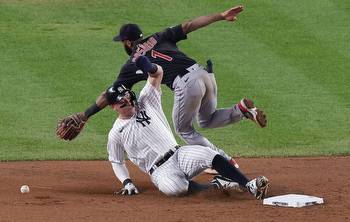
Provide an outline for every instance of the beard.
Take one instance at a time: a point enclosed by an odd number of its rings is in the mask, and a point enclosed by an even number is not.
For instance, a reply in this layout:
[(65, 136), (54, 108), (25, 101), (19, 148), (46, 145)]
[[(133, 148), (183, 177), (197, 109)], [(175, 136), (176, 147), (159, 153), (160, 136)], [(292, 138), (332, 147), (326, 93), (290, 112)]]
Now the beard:
[(126, 52), (129, 56), (132, 54), (132, 49), (125, 45), (124, 44), (124, 48)]

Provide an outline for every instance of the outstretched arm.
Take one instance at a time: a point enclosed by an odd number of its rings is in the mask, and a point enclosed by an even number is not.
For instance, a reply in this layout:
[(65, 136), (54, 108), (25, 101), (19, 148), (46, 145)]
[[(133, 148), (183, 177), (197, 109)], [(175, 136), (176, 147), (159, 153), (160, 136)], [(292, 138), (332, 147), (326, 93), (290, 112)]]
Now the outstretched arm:
[(97, 99), (95, 103), (88, 108), (85, 112), (76, 113), (72, 115), (66, 117), (59, 121), (56, 130), (56, 135), (61, 139), (69, 141), (72, 140), (78, 136), (83, 129), (86, 122), (89, 118), (91, 116), (95, 114), (107, 106), (107, 101), (105, 97), (105, 92), (103, 92)]
[(107, 101), (105, 97), (105, 92), (104, 90), (96, 100), (96, 102), (89, 107), (84, 113), (84, 115), (86, 118), (86, 120), (91, 116), (95, 114), (106, 107), (108, 105)]
[(149, 81), (151, 85), (157, 89), (160, 90), (162, 80), (163, 76), (163, 71), (162, 67), (156, 64), (150, 62), (150, 61), (147, 57), (143, 56), (141, 56), (136, 59), (136, 66), (142, 70), (146, 75), (146, 72), (149, 76), (148, 77), (148, 83)]
[(184, 34), (187, 34), (198, 29), (206, 26), (217, 21), (224, 20), (231, 22), (234, 22), (239, 14), (239, 13), (243, 11), (243, 6), (239, 5), (240, 6), (233, 7), (223, 12), (205, 16), (201, 16), (191, 20), (183, 23), (182, 27)]

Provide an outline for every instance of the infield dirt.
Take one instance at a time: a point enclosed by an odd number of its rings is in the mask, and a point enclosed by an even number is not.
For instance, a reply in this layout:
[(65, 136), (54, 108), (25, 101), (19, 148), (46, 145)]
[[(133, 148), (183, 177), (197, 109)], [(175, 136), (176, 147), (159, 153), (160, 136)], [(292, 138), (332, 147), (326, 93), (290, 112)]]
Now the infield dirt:
[[(311, 195), (324, 198), (326, 204), (301, 208), (288, 208), (265, 206), (261, 202), (254, 199), (247, 193), (235, 193), (207, 192), (192, 196), (180, 197), (167, 197), (155, 189), (147, 175), (128, 162), (131, 176), (141, 192), (139, 195), (130, 197), (120, 196), (113, 196), (113, 192), (121, 188), (121, 184), (116, 179), (108, 161), (49, 161), (27, 162), (0, 162), (0, 221), (103, 221), (202, 221), (233, 221), (237, 222), (262, 221), (276, 222), (303, 221), (338, 221), (350, 221), (350, 157), (320, 157), (313, 158), (237, 158), (243, 172), (251, 178), (261, 174), (270, 178), (271, 186), (268, 196), (272, 196), (293, 193)], [(202, 182), (209, 181), (212, 176), (201, 173), (195, 180)], [(24, 184), (29, 185), (31, 190), (29, 194), (21, 194), (19, 188)]]

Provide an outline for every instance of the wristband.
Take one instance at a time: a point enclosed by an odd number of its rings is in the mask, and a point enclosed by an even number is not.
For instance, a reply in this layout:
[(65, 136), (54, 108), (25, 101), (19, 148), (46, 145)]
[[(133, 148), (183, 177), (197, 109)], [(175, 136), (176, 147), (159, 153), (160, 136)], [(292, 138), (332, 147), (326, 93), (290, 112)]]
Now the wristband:
[(125, 179), (123, 182), (123, 186), (125, 186), (129, 183), (132, 183), (131, 179), (127, 178), (129, 179)]
[(144, 73), (145, 74), (149, 74), (147, 73), (154, 74), (156, 72), (157, 72), (158, 69), (157, 65), (154, 64), (150, 62), (150, 61), (147, 57), (143, 56), (141, 56), (137, 58), (136, 62), (136, 66), (141, 69)]
[(93, 115), (100, 111), (102, 109), (98, 107), (96, 103), (95, 103), (89, 107), (85, 112), (86, 113), (84, 113), (87, 118), (88, 118)]

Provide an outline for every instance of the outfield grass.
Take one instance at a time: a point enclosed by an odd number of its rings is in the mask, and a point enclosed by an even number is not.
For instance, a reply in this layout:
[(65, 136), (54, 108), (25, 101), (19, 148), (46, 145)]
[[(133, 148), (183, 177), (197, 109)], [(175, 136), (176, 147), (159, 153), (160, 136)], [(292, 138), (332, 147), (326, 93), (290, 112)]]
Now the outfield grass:
[[(214, 61), (216, 77), (219, 90), (218, 107), (230, 106), (244, 96), (252, 97), (268, 114), (269, 124), (266, 129), (260, 129), (248, 120), (222, 129), (199, 130), (211, 140), (230, 154), (244, 156), (299, 156), (322, 155), (350, 155), (350, 149), (350, 62), (350, 2), (346, 0), (322, 0), (317, 2), (310, 0), (279, 1), (275, 0), (247, 1), (223, 1), (217, 2), (208, 0), (180, 1), (160, 0), (156, 1), (82, 0), (0, 0), (0, 73), (1, 77), (0, 128), (0, 160), (87, 159), (106, 159), (106, 137), (116, 115), (108, 109), (103, 111), (90, 120), (84, 132), (75, 140), (69, 143), (58, 140), (55, 136), (55, 128), (58, 119), (72, 113), (82, 111), (94, 101), (100, 92), (113, 82), (119, 69), (127, 58), (122, 47), (110, 41), (121, 24), (129, 22), (139, 23), (146, 35), (197, 16), (223, 10), (233, 5), (244, 3), (245, 9), (235, 24), (220, 22), (190, 34), (189, 39), (179, 44), (184, 52), (203, 64), (209, 56)], [(169, 120), (173, 101), (171, 92), (164, 87), (163, 106)], [(139, 90), (142, 84), (138, 84), (135, 90)]]

